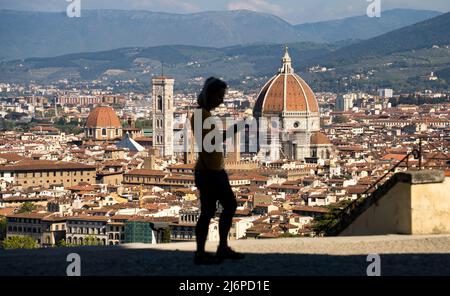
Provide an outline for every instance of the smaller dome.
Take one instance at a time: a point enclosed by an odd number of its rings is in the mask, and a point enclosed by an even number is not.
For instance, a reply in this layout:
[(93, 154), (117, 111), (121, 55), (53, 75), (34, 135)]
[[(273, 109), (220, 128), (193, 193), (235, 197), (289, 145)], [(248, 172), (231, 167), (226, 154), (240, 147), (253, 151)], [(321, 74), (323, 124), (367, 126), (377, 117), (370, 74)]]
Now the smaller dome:
[(321, 132), (315, 132), (311, 135), (310, 140), (310, 144), (313, 145), (331, 145), (331, 142), (326, 135)]
[(87, 118), (85, 127), (90, 127), (97, 128), (95, 127), (116, 128), (121, 128), (121, 124), (119, 119), (115, 111), (111, 107), (107, 106), (99, 106), (92, 110)]

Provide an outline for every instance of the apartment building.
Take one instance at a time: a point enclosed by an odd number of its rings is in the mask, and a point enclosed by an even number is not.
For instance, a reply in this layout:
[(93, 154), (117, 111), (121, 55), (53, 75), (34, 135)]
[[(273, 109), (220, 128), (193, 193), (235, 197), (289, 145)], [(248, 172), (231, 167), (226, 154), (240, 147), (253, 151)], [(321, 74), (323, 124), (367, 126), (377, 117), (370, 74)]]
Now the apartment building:
[(15, 185), (19, 185), (25, 187), (42, 186), (47, 188), (55, 184), (61, 184), (65, 187), (77, 185), (81, 182), (95, 183), (96, 175), (96, 170), (95, 166), (69, 162), (42, 160), (23, 160), (11, 165), (0, 166), (0, 179)]

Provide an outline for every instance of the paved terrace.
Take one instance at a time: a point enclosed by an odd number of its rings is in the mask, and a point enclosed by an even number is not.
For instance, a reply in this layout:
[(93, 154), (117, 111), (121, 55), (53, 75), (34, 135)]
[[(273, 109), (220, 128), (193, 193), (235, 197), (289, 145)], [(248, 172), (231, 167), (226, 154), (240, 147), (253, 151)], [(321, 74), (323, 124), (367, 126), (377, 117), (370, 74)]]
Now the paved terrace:
[[(385, 236), (336, 237), (318, 238), (295, 238), (231, 241), (231, 246), (237, 250), (246, 253), (246, 259), (236, 262), (227, 261), (217, 266), (195, 266), (192, 259), (196, 243), (188, 242), (154, 245), (134, 244), (106, 247), (55, 248), (49, 249), (0, 251), (0, 275), (65, 275), (67, 265), (66, 258), (69, 253), (75, 252), (81, 256), (81, 275), (127, 275), (202, 276), (207, 275), (248, 276), (331, 275), (365, 275), (368, 264), (366, 260), (369, 253), (378, 253), (381, 257), (381, 275), (450, 275), (450, 235), (409, 236), (393, 235)], [(207, 250), (214, 251), (217, 243), (207, 243)]]

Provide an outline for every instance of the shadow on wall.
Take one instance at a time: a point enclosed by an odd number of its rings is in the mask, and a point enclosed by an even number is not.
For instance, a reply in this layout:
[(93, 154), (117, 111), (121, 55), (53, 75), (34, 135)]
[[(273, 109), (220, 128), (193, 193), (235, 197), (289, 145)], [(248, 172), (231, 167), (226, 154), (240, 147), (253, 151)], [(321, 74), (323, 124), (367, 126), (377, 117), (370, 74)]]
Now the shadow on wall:
[[(197, 266), (193, 264), (193, 253), (184, 251), (170, 251), (154, 249), (124, 249), (119, 246), (103, 248), (93, 247), (49, 249), (0, 251), (0, 276), (38, 275), (47, 276), (65, 276), (67, 267), (70, 263), (66, 262), (67, 254), (76, 253), (81, 256), (81, 275), (88, 276), (204, 276), (342, 276), (350, 275), (366, 276), (366, 270), (370, 263), (367, 259), (367, 255), (352, 255), (346, 256), (334, 255), (296, 254), (246, 254), (246, 259), (234, 262), (228, 261), (216, 266)], [(381, 254), (381, 275), (450, 275), (450, 253), (441, 254)]]

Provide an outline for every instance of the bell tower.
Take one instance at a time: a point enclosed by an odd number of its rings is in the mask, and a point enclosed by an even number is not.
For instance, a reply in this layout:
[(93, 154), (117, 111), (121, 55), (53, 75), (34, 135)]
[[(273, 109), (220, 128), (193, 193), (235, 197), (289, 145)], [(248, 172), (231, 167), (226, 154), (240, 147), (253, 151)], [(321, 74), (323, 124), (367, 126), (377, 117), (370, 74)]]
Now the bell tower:
[(163, 76), (152, 78), (152, 101), (153, 123), (153, 147), (158, 149), (161, 156), (173, 156), (173, 93), (174, 79)]

